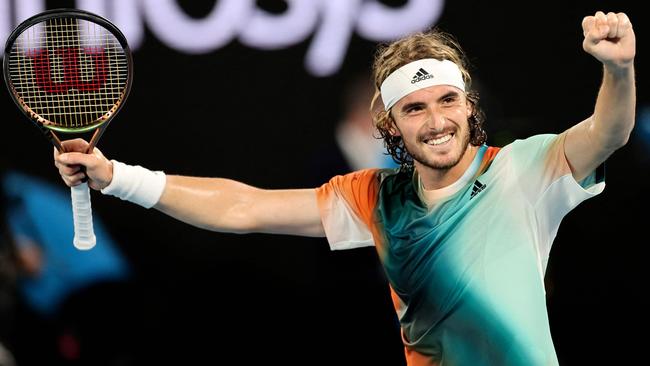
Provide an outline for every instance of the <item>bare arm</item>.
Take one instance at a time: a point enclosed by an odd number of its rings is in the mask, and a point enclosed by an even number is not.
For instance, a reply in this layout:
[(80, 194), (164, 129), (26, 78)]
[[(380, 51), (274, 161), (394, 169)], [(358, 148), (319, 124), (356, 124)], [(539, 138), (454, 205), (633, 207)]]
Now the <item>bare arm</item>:
[(627, 143), (634, 125), (636, 101), (636, 93), (634, 75), (635, 37), (631, 23), (624, 13), (608, 13), (598, 12), (593, 16), (584, 17), (582, 25), (584, 34), (583, 49), (603, 63), (603, 79), (597, 98), (593, 115), (568, 130), (565, 145), (565, 154), (576, 180), (581, 180), (607, 159), (613, 152)]
[(311, 236), (325, 236), (321, 222), (314, 189), (274, 190), (263, 190), (232, 180), (216, 178), (200, 178), (180, 176), (167, 176), (167, 183), (161, 199), (154, 207), (159, 210), (181, 221), (210, 230), (239, 233), (259, 232)]
[[(309, 236), (325, 236), (317, 204), (315, 189), (271, 190), (259, 189), (233, 180), (217, 178), (204, 178), (168, 175), (162, 195), (154, 207), (170, 216), (187, 223), (205, 229), (222, 232), (243, 233), (257, 232)], [(64, 141), (65, 150), (72, 152), (62, 154), (54, 152), (55, 164), (68, 187), (78, 185), (87, 175), (89, 186), (99, 191), (108, 186), (113, 178), (113, 165), (96, 147), (91, 155), (79, 152), (85, 150), (88, 143), (80, 139)], [(80, 171), (81, 166), (85, 166), (86, 174)]]

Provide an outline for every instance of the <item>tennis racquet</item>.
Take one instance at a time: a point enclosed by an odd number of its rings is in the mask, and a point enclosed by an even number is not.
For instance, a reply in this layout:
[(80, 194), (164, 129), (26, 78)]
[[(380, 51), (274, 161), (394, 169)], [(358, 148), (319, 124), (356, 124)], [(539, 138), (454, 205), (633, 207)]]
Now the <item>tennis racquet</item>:
[[(91, 153), (111, 120), (123, 106), (131, 88), (133, 75), (133, 59), (125, 37), (117, 27), (104, 18), (92, 13), (75, 9), (56, 9), (37, 14), (22, 22), (10, 35), (6, 43), (3, 64), (5, 82), (14, 101), (21, 110), (40, 130), (61, 153), (65, 151), (58, 134), (70, 134), (93, 133), (86, 153)], [(74, 246), (79, 249), (90, 249), (95, 245), (96, 239), (94, 234), (89, 186), (85, 182), (71, 188), (74, 228)]]

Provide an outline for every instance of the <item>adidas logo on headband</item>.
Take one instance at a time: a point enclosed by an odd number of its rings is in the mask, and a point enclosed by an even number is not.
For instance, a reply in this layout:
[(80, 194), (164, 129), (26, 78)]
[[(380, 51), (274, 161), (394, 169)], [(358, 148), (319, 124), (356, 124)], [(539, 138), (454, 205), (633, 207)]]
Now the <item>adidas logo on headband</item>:
[(422, 68), (421, 67), (413, 77), (411, 81), (411, 84), (417, 83), (417, 82), (428, 79), (433, 78), (433, 75), (432, 75)]

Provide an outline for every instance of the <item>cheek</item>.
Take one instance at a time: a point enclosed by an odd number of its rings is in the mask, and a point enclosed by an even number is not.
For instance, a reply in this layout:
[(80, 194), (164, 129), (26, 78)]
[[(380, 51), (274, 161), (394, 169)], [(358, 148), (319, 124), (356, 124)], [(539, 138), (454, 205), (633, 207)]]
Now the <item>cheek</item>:
[(466, 100), (463, 107), (466, 117), (469, 118), (471, 117), (474, 111), (473, 107), (475, 106), (468, 100)]
[(471, 109), (466, 107), (460, 107), (455, 109), (454, 109), (448, 117), (452, 119), (461, 126), (469, 126), (469, 118), (471, 117), (472, 113)]

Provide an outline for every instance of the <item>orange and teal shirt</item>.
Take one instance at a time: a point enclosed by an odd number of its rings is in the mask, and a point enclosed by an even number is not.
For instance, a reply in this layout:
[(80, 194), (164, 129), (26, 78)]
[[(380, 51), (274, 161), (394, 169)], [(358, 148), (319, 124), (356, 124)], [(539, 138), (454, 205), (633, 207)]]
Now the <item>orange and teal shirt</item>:
[(333, 250), (375, 246), (389, 281), (393, 301), (400, 323), (408, 366), (433, 365), (557, 365), (558, 361), (551, 336), (545, 300), (544, 276), (551, 246), (563, 217), (584, 200), (602, 192), (605, 184), (602, 166), (579, 183), (574, 179), (564, 153), (564, 135), (545, 134), (516, 141), (502, 148), (481, 146), (468, 170), (455, 184), (437, 191), (427, 191), (422, 188), (416, 171), (412, 169), (368, 169), (333, 178), (317, 190), (318, 203), (327, 238)]

